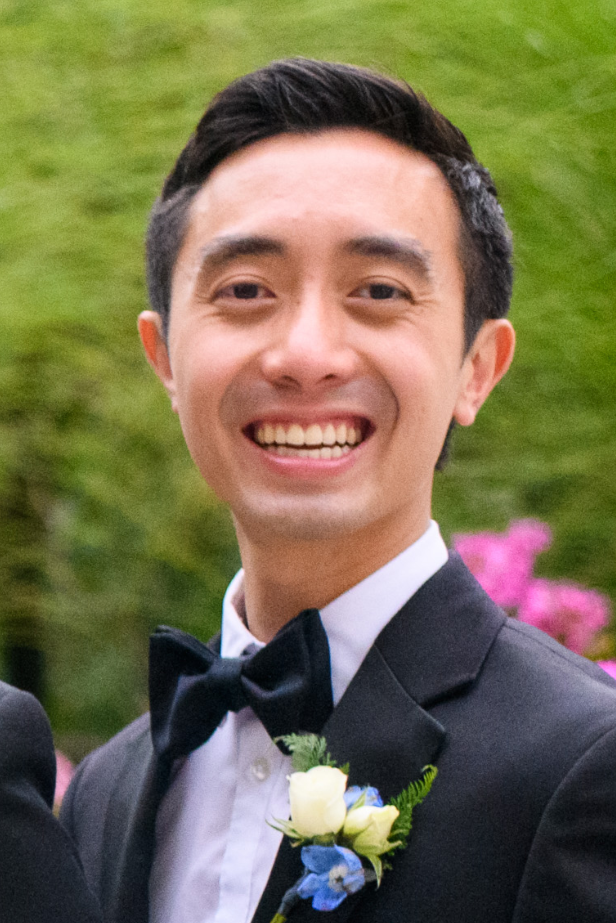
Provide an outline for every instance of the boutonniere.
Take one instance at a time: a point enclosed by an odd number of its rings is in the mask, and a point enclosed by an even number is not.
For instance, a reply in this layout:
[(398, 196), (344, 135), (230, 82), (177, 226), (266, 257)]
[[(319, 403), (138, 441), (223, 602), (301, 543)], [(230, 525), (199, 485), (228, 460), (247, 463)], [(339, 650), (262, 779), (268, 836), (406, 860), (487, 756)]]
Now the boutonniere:
[(347, 788), (348, 765), (338, 767), (328, 752), (325, 738), (307, 734), (281, 737), (292, 756), (293, 773), (289, 777), (290, 821), (277, 820), (271, 825), (289, 838), (293, 846), (300, 846), (304, 871), (299, 880), (286, 893), (278, 911), (270, 923), (285, 923), (294, 906), (302, 899), (311, 899), (315, 910), (332, 911), (350, 894), (356, 893), (370, 881), (380, 885), (384, 870), (391, 867), (388, 858), (394, 851), (405, 848), (412, 825), (413, 811), (428, 795), (437, 773), (437, 768), (431, 765), (424, 767), (422, 778), (412, 783), (388, 804), (384, 804), (377, 789), (371, 786)]

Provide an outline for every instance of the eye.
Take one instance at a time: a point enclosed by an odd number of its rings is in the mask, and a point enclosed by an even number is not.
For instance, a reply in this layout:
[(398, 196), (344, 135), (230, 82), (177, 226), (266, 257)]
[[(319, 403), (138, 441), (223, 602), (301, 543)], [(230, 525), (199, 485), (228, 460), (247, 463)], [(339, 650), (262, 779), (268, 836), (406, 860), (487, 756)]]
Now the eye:
[(352, 293), (352, 297), (356, 297), (374, 300), (392, 300), (401, 299), (410, 300), (410, 296), (408, 292), (396, 286), (386, 283), (376, 282), (363, 285)]
[(228, 285), (221, 289), (216, 293), (216, 297), (221, 298), (244, 300), (254, 300), (260, 298), (269, 298), (273, 297), (273, 293), (264, 286), (255, 282), (244, 281)]

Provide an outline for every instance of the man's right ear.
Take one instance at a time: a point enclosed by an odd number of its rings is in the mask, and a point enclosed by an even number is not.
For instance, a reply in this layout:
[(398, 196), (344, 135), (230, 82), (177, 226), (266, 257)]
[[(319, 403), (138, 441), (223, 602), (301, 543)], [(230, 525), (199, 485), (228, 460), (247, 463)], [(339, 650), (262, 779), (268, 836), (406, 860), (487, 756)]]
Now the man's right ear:
[(173, 411), (177, 412), (175, 383), (169, 358), (167, 344), (163, 332), (162, 317), (156, 312), (148, 309), (140, 314), (138, 320), (138, 328), (140, 337), (149, 363), (164, 386), (170, 399)]

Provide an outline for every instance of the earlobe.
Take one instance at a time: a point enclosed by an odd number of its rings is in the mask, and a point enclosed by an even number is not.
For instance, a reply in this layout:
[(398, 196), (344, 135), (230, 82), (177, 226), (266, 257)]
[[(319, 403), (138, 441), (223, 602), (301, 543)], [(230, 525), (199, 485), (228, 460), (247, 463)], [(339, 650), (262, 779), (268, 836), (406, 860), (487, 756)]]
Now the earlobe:
[(473, 423), (480, 408), (494, 387), (507, 371), (510, 365), (515, 347), (515, 333), (510, 322), (502, 318), (485, 322), (479, 331), (463, 363), (460, 392), (454, 410), (454, 417), (461, 426), (468, 426)]
[(140, 314), (138, 320), (138, 330), (148, 362), (164, 386), (170, 398), (173, 410), (177, 412), (175, 384), (168, 353), (167, 345), (163, 333), (161, 316), (156, 312), (148, 310)]

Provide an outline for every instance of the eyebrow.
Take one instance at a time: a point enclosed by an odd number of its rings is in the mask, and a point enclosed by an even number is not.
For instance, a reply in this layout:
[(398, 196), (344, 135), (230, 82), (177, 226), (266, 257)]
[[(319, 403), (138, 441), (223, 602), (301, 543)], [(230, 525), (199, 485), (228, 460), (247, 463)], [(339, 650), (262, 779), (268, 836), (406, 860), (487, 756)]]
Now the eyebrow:
[[(351, 255), (381, 258), (397, 263), (420, 276), (425, 282), (430, 282), (432, 277), (430, 254), (417, 239), (374, 235), (354, 238), (345, 243), (341, 250)], [(200, 274), (210, 269), (219, 269), (241, 257), (265, 256), (270, 255), (284, 257), (288, 254), (288, 249), (282, 242), (271, 237), (259, 235), (227, 236), (216, 238), (200, 250)]]
[(206, 269), (218, 269), (240, 257), (249, 256), (262, 256), (266, 255), (285, 256), (287, 251), (285, 247), (280, 241), (264, 236), (252, 235), (250, 236), (231, 236), (216, 238), (203, 248), (200, 253), (200, 273)]
[(430, 253), (424, 249), (420, 242), (413, 238), (403, 238), (384, 236), (363, 236), (349, 241), (344, 248), (349, 253), (353, 255), (382, 258), (399, 264), (415, 273), (427, 282), (431, 282), (432, 274)]

